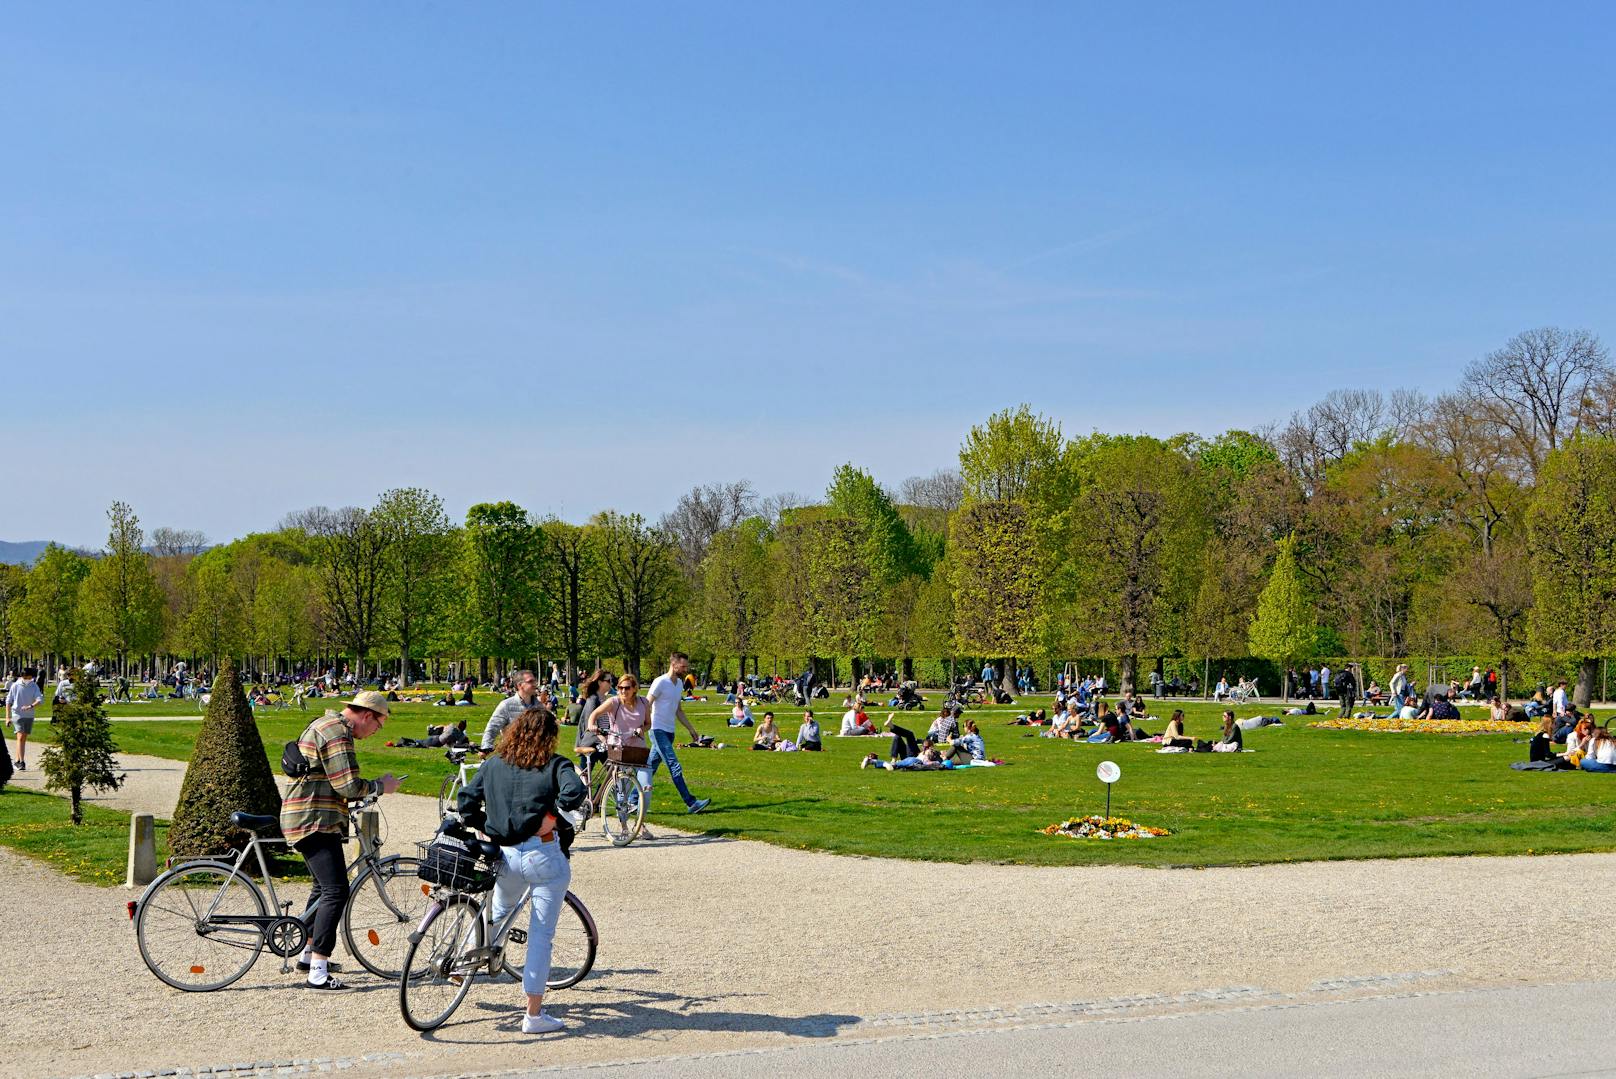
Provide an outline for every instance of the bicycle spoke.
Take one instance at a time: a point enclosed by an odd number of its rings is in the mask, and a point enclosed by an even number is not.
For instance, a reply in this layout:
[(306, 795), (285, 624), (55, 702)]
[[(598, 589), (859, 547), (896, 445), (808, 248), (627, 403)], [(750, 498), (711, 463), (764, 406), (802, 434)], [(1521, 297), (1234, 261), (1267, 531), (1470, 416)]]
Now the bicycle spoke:
[(220, 866), (200, 866), (176, 871), (148, 896), (137, 915), (137, 942), (143, 958), (153, 973), (174, 987), (192, 991), (214, 990), (239, 979), (254, 962), (263, 945), (262, 931), (257, 924), (241, 922), (220, 923), (218, 919), (267, 915), (263, 897), (247, 880)]
[(400, 989), (401, 1010), (407, 1023), (416, 1030), (434, 1030), (450, 1017), (468, 991), (477, 974), (476, 964), (468, 960), (466, 954), (480, 948), (482, 941), (482, 927), (478, 903), (466, 897), (457, 897), (427, 921), (418, 941), (410, 944), (405, 954)]

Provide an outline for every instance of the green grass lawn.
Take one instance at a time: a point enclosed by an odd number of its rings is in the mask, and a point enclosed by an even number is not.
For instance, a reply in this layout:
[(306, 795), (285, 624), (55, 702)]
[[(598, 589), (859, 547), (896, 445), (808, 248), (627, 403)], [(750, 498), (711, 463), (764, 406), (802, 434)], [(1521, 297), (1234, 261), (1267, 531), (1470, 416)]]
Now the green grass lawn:
[[(0, 844), (45, 861), (78, 880), (99, 885), (122, 884), (126, 873), (130, 814), (86, 803), (82, 826), (71, 825), (69, 804), (66, 799), (14, 787), (0, 791)], [(158, 821), (156, 831), (158, 865), (167, 857), (167, 821)]]
[[(1471, 854), (1515, 854), (1616, 849), (1616, 775), (1514, 772), (1508, 763), (1525, 758), (1525, 726), (1519, 735), (1440, 736), (1314, 730), (1295, 716), (1289, 726), (1248, 733), (1250, 753), (1158, 755), (1151, 744), (1101, 746), (1025, 737), (1026, 728), (1005, 725), (1018, 709), (975, 709), (991, 755), (1010, 762), (1003, 768), (919, 773), (858, 769), (865, 752), (886, 753), (886, 739), (827, 739), (824, 754), (750, 753), (750, 731), (726, 729), (727, 706), (713, 703), (685, 705), (697, 728), (739, 748), (681, 752), (692, 790), (715, 801), (708, 813), (690, 818), (661, 773), (651, 820), (787, 846), (862, 855), (1035, 864), (1211, 865), (1300, 860)], [(440, 752), (385, 748), (385, 738), (423, 735), (427, 723), (467, 716), (475, 736), (495, 701), (470, 708), (398, 705), (383, 735), (359, 745), (365, 774), (409, 773), (405, 791), (432, 796), (451, 768)], [(1065, 817), (1103, 811), (1106, 798), (1093, 770), (1101, 759), (1115, 760), (1124, 772), (1113, 793), (1113, 813), (1172, 830), (1172, 836), (1144, 841), (1080, 841), (1041, 835), (1038, 830)], [(187, 759), (198, 729), (194, 722), (118, 723), (115, 732), (124, 751)], [(293, 714), (268, 712), (258, 721), (271, 760), (306, 721)], [(1212, 739), (1217, 731), (1217, 705), (1185, 704), (1190, 735)], [(800, 712), (779, 708), (781, 732), (794, 736)], [(910, 713), (898, 721), (923, 734), (931, 714)], [(825, 730), (838, 727), (839, 711), (818, 701)], [(48, 741), (51, 726), (41, 722), (35, 734)]]

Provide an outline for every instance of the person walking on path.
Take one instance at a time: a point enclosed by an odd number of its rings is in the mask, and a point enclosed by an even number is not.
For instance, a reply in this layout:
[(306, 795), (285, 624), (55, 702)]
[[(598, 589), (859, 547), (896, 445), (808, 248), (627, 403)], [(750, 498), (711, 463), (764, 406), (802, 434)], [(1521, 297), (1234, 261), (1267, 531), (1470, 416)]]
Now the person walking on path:
[(501, 701), (494, 709), (483, 734), (479, 751), (485, 756), (493, 752), (499, 735), (504, 728), (523, 712), (540, 704), (538, 680), (532, 671), (523, 669), (516, 672), (513, 677), (515, 693)]
[(536, 707), (523, 712), (504, 728), (493, 755), (477, 772), (458, 797), (458, 808), (464, 822), (483, 831), (503, 852), (492, 900), (495, 925), (528, 893), (531, 899), (525, 962), (522, 978), (527, 1005), (521, 1028), (525, 1034), (553, 1033), (564, 1028), (564, 1022), (542, 1011), (544, 996), (551, 965), (553, 937), (570, 878), (569, 852), (574, 829), (562, 814), (584, 804), (585, 787), (570, 760), (555, 750), (560, 728), (552, 711)]
[(335, 948), (337, 928), (349, 896), (343, 840), (348, 818), (346, 802), (375, 794), (391, 794), (400, 783), (390, 772), (372, 781), (361, 777), (353, 743), (380, 732), (390, 713), (385, 694), (369, 690), (358, 693), (340, 714), (329, 712), (306, 727), (297, 744), (309, 771), (294, 779), (283, 801), (280, 822), (287, 843), (303, 856), (313, 881), (309, 906), (314, 912), (304, 953), (296, 967), (308, 974), (307, 986), (322, 990), (342, 990), (348, 987), (332, 975), (329, 958)]
[(26, 770), (25, 747), (33, 728), (35, 708), (43, 699), (43, 694), (36, 679), (36, 670), (29, 668), (22, 671), (22, 676), (10, 686), (5, 699), (5, 718), (16, 732), (17, 746), (15, 766), (18, 771)]
[(651, 744), (648, 766), (640, 770), (639, 777), (648, 808), (652, 781), (658, 765), (666, 763), (672, 781), (690, 813), (699, 813), (710, 805), (711, 799), (697, 799), (691, 794), (685, 781), (682, 768), (674, 749), (674, 738), (678, 724), (683, 724), (694, 741), (699, 740), (699, 734), (682, 711), (683, 679), (689, 669), (688, 658), (684, 653), (676, 652), (671, 655), (668, 671), (654, 679), (646, 693), (651, 706)]

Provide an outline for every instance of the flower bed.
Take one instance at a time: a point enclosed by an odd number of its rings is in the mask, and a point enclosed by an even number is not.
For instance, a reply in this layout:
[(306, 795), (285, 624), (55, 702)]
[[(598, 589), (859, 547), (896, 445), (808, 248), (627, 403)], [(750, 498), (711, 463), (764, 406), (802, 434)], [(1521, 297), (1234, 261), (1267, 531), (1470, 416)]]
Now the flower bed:
[(1136, 824), (1127, 818), (1092, 816), (1069, 819), (1042, 829), (1043, 834), (1063, 836), (1080, 839), (1146, 839), (1170, 835), (1169, 830)]
[(1471, 720), (1433, 720), (1366, 718), (1335, 718), (1312, 723), (1312, 727), (1324, 729), (1404, 733), (1455, 734), (1509, 733), (1525, 733), (1535, 729), (1533, 724), (1515, 721)]

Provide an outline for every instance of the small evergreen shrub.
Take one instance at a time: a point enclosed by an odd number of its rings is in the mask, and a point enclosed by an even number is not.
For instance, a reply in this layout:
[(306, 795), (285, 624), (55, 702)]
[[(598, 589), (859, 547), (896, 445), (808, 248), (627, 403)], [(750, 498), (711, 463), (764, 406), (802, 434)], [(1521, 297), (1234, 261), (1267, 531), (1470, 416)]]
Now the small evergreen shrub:
[(227, 855), (247, 843), (248, 834), (229, 826), (229, 817), (236, 811), (268, 815), (279, 815), (281, 800), (273, 772), (234, 664), (227, 661), (214, 681), (211, 696), (189, 762), (169, 833), (169, 846), (175, 856)]

